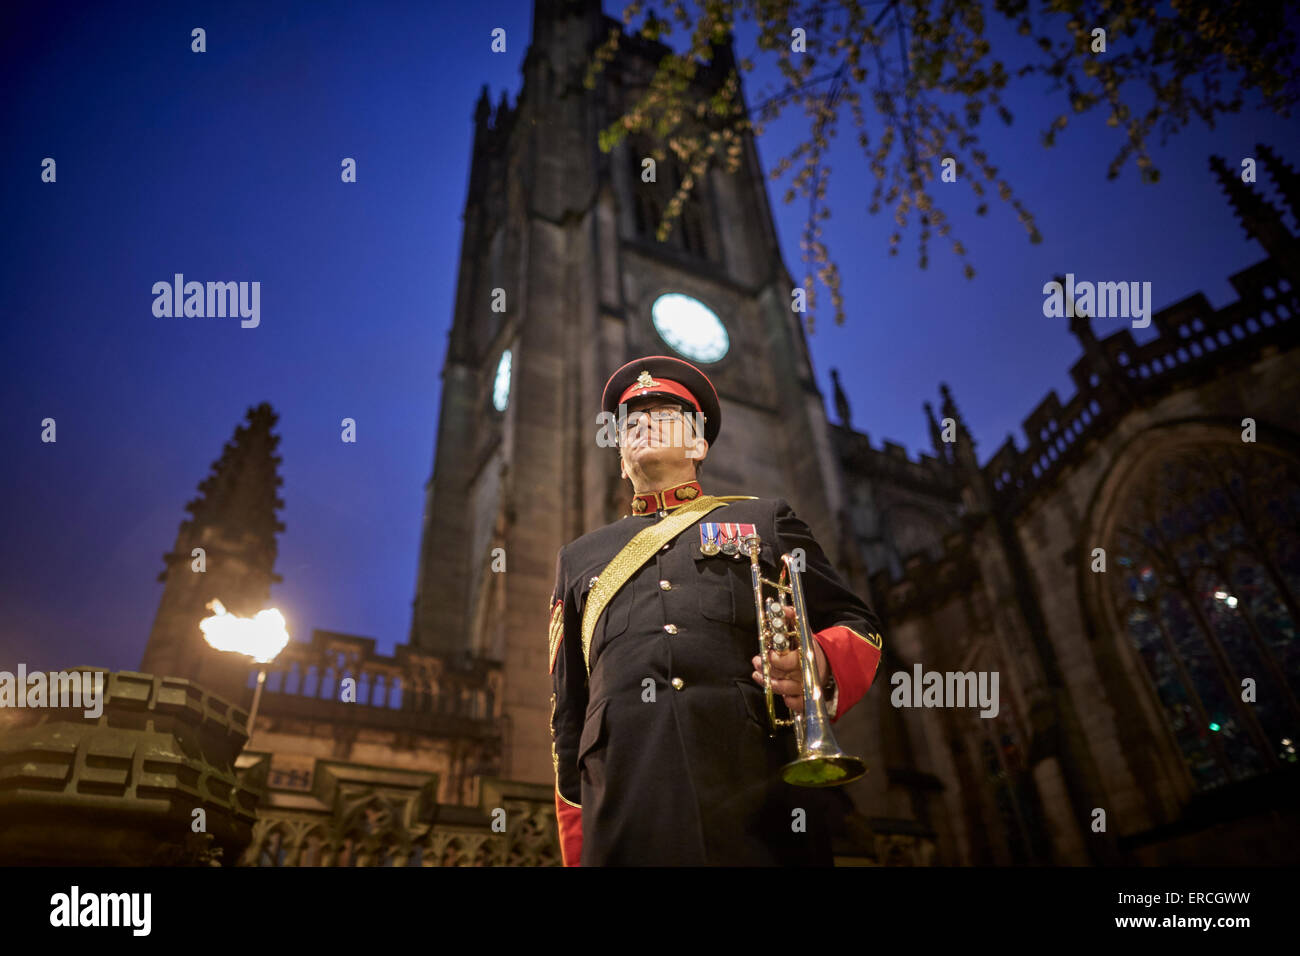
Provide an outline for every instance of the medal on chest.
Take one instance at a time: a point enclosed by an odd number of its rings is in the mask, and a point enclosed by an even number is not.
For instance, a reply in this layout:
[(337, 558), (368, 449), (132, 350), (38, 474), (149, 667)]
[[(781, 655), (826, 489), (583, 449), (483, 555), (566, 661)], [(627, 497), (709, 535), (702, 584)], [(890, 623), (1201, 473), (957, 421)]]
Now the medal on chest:
[(713, 556), (721, 553), (730, 557), (740, 557), (743, 552), (742, 543), (747, 536), (756, 534), (755, 526), (751, 524), (733, 523), (700, 523), (701, 553), (706, 556)]
[(703, 523), (700, 525), (701, 545), (701, 553), (707, 556), (711, 556), (716, 555), (719, 551), (719, 547), (717, 538), (718, 534), (718, 524)]

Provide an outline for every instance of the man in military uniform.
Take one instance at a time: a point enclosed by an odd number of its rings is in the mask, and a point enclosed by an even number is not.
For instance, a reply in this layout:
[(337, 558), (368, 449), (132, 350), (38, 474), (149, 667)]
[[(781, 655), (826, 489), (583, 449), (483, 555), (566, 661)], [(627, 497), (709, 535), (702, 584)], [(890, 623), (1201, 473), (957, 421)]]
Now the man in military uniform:
[[(707, 496), (696, 473), (720, 431), (721, 411), (713, 384), (696, 366), (674, 358), (653, 355), (626, 364), (605, 385), (602, 408), (626, 423), (619, 428), (620, 473), (633, 484), (632, 513), (561, 548), (551, 608), (549, 662), (553, 685), (551, 728), (561, 849), (564, 865), (831, 865), (827, 791), (785, 784), (780, 769), (797, 755), (790, 728), (771, 736), (764, 698), (749, 559), (742, 544), (745, 536), (757, 533), (764, 576), (775, 579), (782, 552), (804, 554), (803, 582), (818, 673), (832, 723), (864, 696), (875, 674), (881, 650), (878, 617), (839, 578), (809, 529), (782, 499)], [(771, 675), (780, 713), (804, 709), (798, 657), (790, 651), (771, 655)]]

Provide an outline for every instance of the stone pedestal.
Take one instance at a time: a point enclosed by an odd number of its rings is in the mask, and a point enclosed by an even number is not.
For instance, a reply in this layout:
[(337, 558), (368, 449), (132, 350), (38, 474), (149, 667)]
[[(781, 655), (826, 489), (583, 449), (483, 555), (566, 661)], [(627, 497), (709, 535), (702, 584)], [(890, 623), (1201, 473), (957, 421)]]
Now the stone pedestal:
[(111, 673), (94, 668), (77, 668), (84, 674), (103, 673), (103, 706), (99, 717), (86, 717), (84, 708), (0, 708), (0, 865), (233, 865), (250, 842), (257, 804), (257, 794), (239, 785), (233, 763), (247, 740), (247, 713), (188, 680), (133, 672)]

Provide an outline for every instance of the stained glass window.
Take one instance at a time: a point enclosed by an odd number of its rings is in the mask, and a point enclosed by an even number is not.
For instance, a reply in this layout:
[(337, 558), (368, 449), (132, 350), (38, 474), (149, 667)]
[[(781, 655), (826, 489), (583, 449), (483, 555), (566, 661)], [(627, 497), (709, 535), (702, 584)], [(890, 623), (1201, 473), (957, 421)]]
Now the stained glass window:
[[(1198, 444), (1181, 448), (1144, 472), (1125, 498), (1108, 554), (1116, 555), (1116, 567), (1109, 568), (1112, 600), (1163, 708), (1167, 724), (1197, 787), (1203, 791), (1296, 762), (1296, 739), (1300, 731), (1300, 647), (1296, 633), (1300, 572), (1300, 465), (1255, 445)], [(1254, 681), (1254, 700), (1243, 700), (1243, 680)]]

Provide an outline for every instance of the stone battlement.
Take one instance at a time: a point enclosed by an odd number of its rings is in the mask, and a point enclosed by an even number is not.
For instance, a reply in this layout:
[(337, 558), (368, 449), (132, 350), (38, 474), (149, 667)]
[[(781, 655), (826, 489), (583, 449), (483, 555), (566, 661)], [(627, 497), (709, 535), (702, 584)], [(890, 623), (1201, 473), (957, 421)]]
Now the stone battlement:
[(1229, 277), (1240, 298), (1216, 311), (1199, 291), (1152, 315), (1152, 324), (1160, 333), (1151, 341), (1139, 346), (1126, 328), (1099, 340), (1094, 337), (1087, 317), (1072, 319), (1072, 327), (1086, 351), (1069, 372), (1079, 390), (1064, 404), (1052, 390), (1022, 422), (1028, 445), (1020, 450), (1010, 434), (983, 469), (997, 511), (1016, 514), (1080, 454), (1089, 441), (1107, 432), (1130, 410), (1151, 404), (1173, 391), (1188, 388), (1233, 368), (1253, 362), (1267, 349), (1288, 348), (1296, 344), (1300, 292), (1272, 257)]
[(842, 461), (847, 469), (856, 474), (881, 476), (911, 483), (943, 493), (955, 495), (958, 489), (956, 476), (950, 466), (933, 455), (923, 452), (912, 458), (904, 446), (886, 439), (880, 446), (874, 446), (867, 433), (856, 431), (843, 425), (831, 424), (832, 436)]

